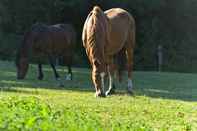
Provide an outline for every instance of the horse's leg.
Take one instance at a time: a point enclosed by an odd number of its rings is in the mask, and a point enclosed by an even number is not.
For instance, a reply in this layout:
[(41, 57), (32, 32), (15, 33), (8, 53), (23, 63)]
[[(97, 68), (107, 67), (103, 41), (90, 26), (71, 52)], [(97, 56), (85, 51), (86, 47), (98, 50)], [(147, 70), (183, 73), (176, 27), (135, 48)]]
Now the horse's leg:
[(128, 93), (132, 93), (130, 94), (134, 93), (132, 91), (133, 85), (132, 81), (132, 77), (133, 63), (133, 53), (132, 49), (128, 49), (127, 51), (126, 49), (127, 59), (127, 64), (128, 78), (128, 88), (127, 86)]
[(53, 58), (51, 57), (49, 57), (49, 62), (53, 70), (55, 77), (56, 80), (59, 81), (59, 86), (63, 86), (63, 85), (60, 79), (59, 75), (56, 70), (55, 65), (53, 61)]
[(132, 87), (133, 89), (132, 76), (133, 67), (134, 53), (135, 37), (135, 30), (134, 27), (130, 33), (128, 40), (126, 44), (126, 50), (127, 62), (128, 78), (128, 85), (127, 90), (128, 88), (128, 93), (133, 94)]
[(66, 77), (67, 80), (72, 80), (73, 77), (71, 65), (69, 65), (71, 64), (67, 65), (68, 69), (68, 73)]
[(109, 82), (109, 88), (106, 92), (106, 95), (110, 95), (114, 93), (115, 93), (115, 89), (114, 78), (114, 70), (115, 66), (112, 60), (112, 58), (109, 63), (107, 68), (108, 72)]
[(53, 62), (53, 60), (50, 56), (49, 59), (49, 61), (52, 68), (53, 69), (56, 80), (60, 79), (59, 78), (59, 75), (56, 70), (55, 65)]
[(42, 80), (44, 76), (42, 70), (42, 64), (40, 63), (38, 63), (38, 74), (39, 72), (38, 79), (41, 80)]
[(72, 71), (71, 67), (72, 63), (72, 56), (64, 56), (64, 61), (65, 61), (67, 66), (68, 72), (66, 76), (66, 80), (72, 80), (73, 74), (72, 76)]
[(96, 91), (95, 96), (98, 97), (105, 97), (104, 88), (104, 82), (105, 72), (100, 72), (99, 68), (99, 64), (95, 61), (93, 65), (92, 64), (93, 68), (92, 73), (92, 78)]

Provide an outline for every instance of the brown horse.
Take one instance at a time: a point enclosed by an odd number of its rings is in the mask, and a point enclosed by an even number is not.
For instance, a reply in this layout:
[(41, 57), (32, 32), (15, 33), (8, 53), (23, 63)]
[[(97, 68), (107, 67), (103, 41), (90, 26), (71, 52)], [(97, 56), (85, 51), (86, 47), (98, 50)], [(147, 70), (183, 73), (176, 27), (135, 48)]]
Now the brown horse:
[[(87, 55), (93, 68), (92, 73), (92, 78), (96, 91), (96, 96), (103, 96), (111, 94), (113, 91), (113, 84), (114, 76), (113, 72), (115, 67), (113, 67), (114, 63), (113, 59), (116, 55), (121, 56), (125, 56), (127, 60), (128, 80), (128, 92), (132, 94), (132, 80), (133, 60), (133, 56), (135, 41), (135, 21), (133, 17), (126, 11), (122, 9), (118, 8), (113, 8), (103, 12), (99, 6), (95, 6), (88, 16), (85, 22), (82, 35), (83, 45), (85, 47)], [(108, 72), (109, 78), (109, 87), (108, 91), (104, 94), (104, 77)], [(118, 61), (122, 58), (116, 57)]]
[(44, 76), (42, 71), (42, 67), (41, 60), (43, 57), (47, 57), (56, 77), (57, 81), (59, 79), (59, 75), (56, 70), (55, 67), (55, 58), (62, 56), (64, 58), (64, 62), (67, 64), (68, 68), (68, 76), (66, 77), (70, 77), (71, 80), (72, 78), (72, 72), (71, 67), (73, 52), (74, 45), (76, 40), (76, 34), (74, 29), (71, 25), (67, 24), (61, 24), (51, 25), (49, 26), (41, 23), (37, 23), (32, 26), (30, 30), (25, 33), (24, 37), (23, 42), (20, 47), (16, 58), (17, 74), (17, 78), (20, 79), (24, 79), (28, 69), (29, 58), (31, 54), (31, 56), (36, 58), (38, 62), (38, 70), (39, 72), (38, 79), (42, 80)]

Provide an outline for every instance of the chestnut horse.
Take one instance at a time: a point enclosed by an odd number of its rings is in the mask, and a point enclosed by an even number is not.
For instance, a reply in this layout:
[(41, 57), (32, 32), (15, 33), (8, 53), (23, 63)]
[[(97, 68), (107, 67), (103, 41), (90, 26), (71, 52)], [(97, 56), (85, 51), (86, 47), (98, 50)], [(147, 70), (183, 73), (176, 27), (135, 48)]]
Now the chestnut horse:
[(24, 37), (23, 42), (20, 47), (16, 58), (17, 74), (17, 78), (20, 79), (24, 79), (25, 76), (27, 72), (29, 63), (29, 57), (31, 56), (36, 58), (38, 63), (38, 73), (39, 71), (38, 79), (42, 80), (44, 76), (42, 70), (42, 66), (41, 62), (42, 62), (41, 58), (47, 57), (52, 68), (54, 72), (55, 77), (58, 81), (59, 75), (56, 70), (55, 67), (55, 58), (62, 56), (64, 59), (65, 64), (68, 66), (68, 76), (66, 77), (70, 77), (71, 80), (72, 78), (72, 73), (71, 66), (73, 53), (73, 49), (75, 44), (76, 38), (76, 34), (74, 29), (71, 25), (67, 24), (61, 24), (51, 25), (49, 26), (41, 23), (37, 23), (32, 26), (30, 30), (25, 33)]
[[(96, 91), (96, 96), (103, 97), (112, 93), (113, 93), (114, 73), (114, 57), (120, 61), (121, 57), (116, 56), (122, 56), (126, 57), (127, 61), (126, 66), (127, 64), (128, 78), (128, 93), (132, 93), (132, 87), (133, 89), (132, 80), (133, 60), (133, 56), (135, 41), (135, 21), (133, 17), (126, 11), (120, 8), (113, 8), (103, 12), (99, 6), (95, 6), (88, 16), (85, 22), (82, 35), (83, 45), (85, 47), (87, 55), (92, 66), (92, 78)], [(109, 76), (109, 87), (108, 91), (104, 94), (104, 78), (106, 74)]]

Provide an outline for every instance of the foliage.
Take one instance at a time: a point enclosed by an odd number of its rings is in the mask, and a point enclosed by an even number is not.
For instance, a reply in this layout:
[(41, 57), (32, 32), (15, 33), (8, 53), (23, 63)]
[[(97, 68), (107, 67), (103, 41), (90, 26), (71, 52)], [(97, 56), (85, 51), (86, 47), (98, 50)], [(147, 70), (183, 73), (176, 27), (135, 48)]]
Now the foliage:
[[(52, 112), (50, 106), (46, 104), (41, 103), (38, 99), (34, 97), (22, 98), (15, 97), (12, 97), (8, 98), (6, 99), (8, 100), (2, 99), (1, 100), (0, 106), (1, 104), (0, 112), (1, 116), (0, 121), (0, 129), (3, 130), (23, 130), (31, 129), (34, 130), (40, 130), (40, 128), (44, 129), (48, 128), (47, 129), (53, 128), (53, 123), (56, 118), (58, 114), (58, 112)], [(6, 114), (5, 112), (6, 110)]]
[[(6, 36), (12, 35), (17, 35), (9, 41), (0, 38), (0, 46), (12, 48), (8, 50), (16, 50), (16, 47), (21, 39), (17, 39), (22, 37), (24, 32), (35, 22), (44, 22), (48, 24), (53, 24), (63, 22), (72, 23), (76, 28), (78, 36), (78, 43), (76, 49), (76, 57), (75, 64), (80, 65), (87, 66), (86, 55), (81, 43), (81, 33), (83, 25), (87, 15), (94, 5), (99, 5), (105, 10), (114, 7), (120, 7), (126, 9), (133, 15), (136, 20), (137, 32), (137, 40), (135, 52), (135, 69), (140, 70), (156, 70), (157, 66), (157, 59), (156, 54), (158, 45), (162, 45), (164, 48), (164, 70), (169, 71), (193, 72), (197, 71), (196, 66), (196, 60), (197, 54), (195, 50), (196, 45), (197, 25), (196, 26), (197, 16), (196, 11), (197, 1), (193, 0), (188, 1), (168, 0), (118, 0), (77, 0), (38, 0), (40, 1), (32, 0), (20, 0), (20, 3), (16, 0), (0, 0), (0, 31)], [(4, 58), (10, 59), (10, 57), (14, 57), (14, 52), (11, 56), (6, 53), (7, 48), (2, 48), (2, 55), (1, 59)]]

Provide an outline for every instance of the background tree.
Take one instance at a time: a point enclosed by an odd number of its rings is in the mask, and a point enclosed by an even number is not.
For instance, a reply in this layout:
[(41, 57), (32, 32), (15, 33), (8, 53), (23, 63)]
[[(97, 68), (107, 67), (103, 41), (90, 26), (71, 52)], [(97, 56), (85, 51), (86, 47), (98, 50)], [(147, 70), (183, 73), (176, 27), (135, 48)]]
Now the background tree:
[(24, 32), (31, 27), (32, 24), (36, 22), (43, 22), (47, 24), (64, 23), (72, 23), (75, 27), (77, 31), (78, 41), (76, 49), (77, 54), (75, 56), (75, 65), (82, 65), (86, 67), (88, 66), (84, 49), (81, 42), (81, 33), (84, 22), (89, 12), (94, 5), (99, 5), (104, 10), (115, 7), (120, 7), (126, 9), (133, 15), (136, 20), (137, 32), (137, 40), (135, 52), (135, 70), (156, 70), (157, 64), (156, 56), (157, 46), (162, 44), (164, 52), (164, 70), (167, 71), (197, 72), (197, 51), (196, 53), (197, 46), (196, 42), (197, 40), (197, 1), (193, 0), (188, 1), (186, 0), (181, 1), (175, 0), (133, 0), (82, 0), (29, 0), (0, 0), (0, 59), (10, 60), (14, 59), (17, 47), (20, 45)]

